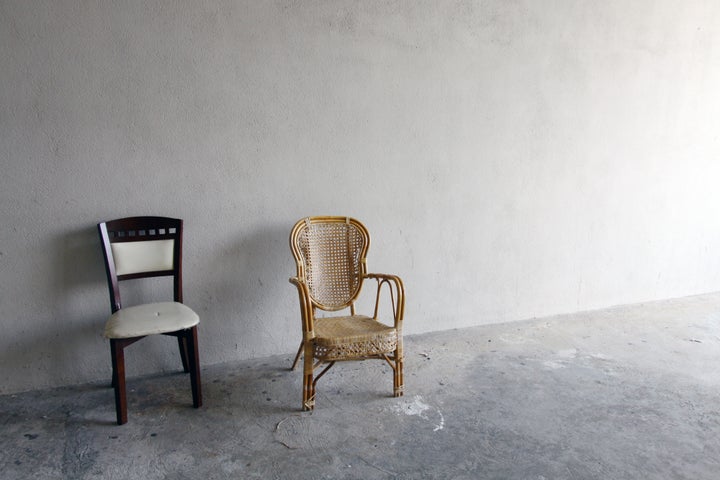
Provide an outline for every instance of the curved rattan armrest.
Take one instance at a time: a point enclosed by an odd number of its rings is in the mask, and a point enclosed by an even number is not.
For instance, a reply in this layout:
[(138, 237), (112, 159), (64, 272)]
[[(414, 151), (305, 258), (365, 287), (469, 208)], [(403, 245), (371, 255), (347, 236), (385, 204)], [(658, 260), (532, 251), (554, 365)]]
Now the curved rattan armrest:
[(311, 337), (314, 329), (314, 311), (312, 301), (307, 283), (304, 280), (297, 277), (289, 277), (289, 282), (297, 286), (299, 296), (302, 324), (304, 336), (310, 335)]
[(364, 279), (373, 279), (377, 281), (377, 293), (376, 297), (374, 318), (377, 319), (379, 306), (380, 294), (383, 285), (387, 284), (390, 290), (390, 295), (393, 309), (395, 328), (400, 329), (404, 315), (405, 296), (403, 283), (399, 276), (380, 273), (368, 273), (364, 275)]

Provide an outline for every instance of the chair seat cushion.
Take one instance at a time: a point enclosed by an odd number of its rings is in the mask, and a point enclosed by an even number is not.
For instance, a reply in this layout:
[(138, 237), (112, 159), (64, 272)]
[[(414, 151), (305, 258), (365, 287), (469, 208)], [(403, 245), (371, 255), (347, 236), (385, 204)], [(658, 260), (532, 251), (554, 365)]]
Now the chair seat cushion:
[(193, 310), (183, 304), (176, 302), (161, 302), (140, 305), (123, 308), (114, 313), (107, 321), (104, 334), (105, 338), (129, 338), (157, 334), (168, 333), (193, 327), (199, 323), (199, 317)]
[(359, 358), (392, 353), (397, 347), (397, 330), (393, 327), (388, 326), (369, 317), (360, 315), (351, 316), (316, 318), (314, 325), (314, 356), (319, 359), (329, 361)]

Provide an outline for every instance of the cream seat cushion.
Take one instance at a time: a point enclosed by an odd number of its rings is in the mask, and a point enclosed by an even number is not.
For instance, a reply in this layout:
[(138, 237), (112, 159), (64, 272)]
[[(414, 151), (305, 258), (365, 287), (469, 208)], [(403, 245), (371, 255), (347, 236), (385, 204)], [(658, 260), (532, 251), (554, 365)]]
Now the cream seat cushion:
[(104, 334), (105, 338), (129, 338), (171, 332), (186, 329), (198, 325), (199, 317), (192, 309), (178, 302), (159, 302), (128, 307), (120, 309), (109, 318), (106, 324)]
[(174, 240), (153, 240), (151, 241), (138, 241), (132, 242), (112, 243), (111, 247), (117, 275), (121, 275), (157, 271), (173, 270), (173, 258)]

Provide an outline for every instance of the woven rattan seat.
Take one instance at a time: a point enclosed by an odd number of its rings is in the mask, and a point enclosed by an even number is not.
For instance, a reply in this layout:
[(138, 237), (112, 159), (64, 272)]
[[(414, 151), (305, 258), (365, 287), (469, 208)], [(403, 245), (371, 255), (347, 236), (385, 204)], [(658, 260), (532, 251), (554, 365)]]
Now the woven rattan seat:
[[(366, 256), (370, 242), (369, 232), (361, 223), (351, 217), (309, 217), (296, 223), (290, 235), (290, 245), (296, 261), (297, 275), (289, 280), (297, 287), (300, 299), (303, 339), (293, 364), (293, 370), (304, 353), (303, 410), (313, 410), (315, 403), (315, 386), (320, 377), (338, 361), (374, 358), (383, 359), (393, 368), (394, 396), (403, 395), (403, 375), (402, 324), (404, 309), (404, 288), (400, 278), (393, 275), (366, 273)], [(355, 305), (365, 280), (374, 280), (376, 288), (374, 313), (372, 317), (356, 314)], [(392, 317), (383, 322), (378, 318), (381, 294), (387, 292), (382, 298), (388, 297)], [(316, 317), (317, 310), (332, 312), (350, 309), (350, 315), (340, 316)], [(314, 375), (315, 369), (324, 364), (325, 368), (318, 376)]]
[(373, 356), (395, 352), (397, 345), (397, 330), (393, 328), (366, 316), (357, 315), (353, 316), (321, 318), (315, 319), (314, 357), (326, 361), (334, 361), (350, 359), (356, 359), (363, 356)]

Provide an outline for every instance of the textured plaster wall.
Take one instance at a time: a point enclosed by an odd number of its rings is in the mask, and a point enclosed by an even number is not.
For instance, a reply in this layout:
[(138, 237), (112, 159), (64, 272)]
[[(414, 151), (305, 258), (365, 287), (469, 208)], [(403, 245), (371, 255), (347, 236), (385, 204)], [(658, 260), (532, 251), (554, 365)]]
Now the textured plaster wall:
[[(347, 214), (363, 220), (371, 230), (370, 270), (402, 274), (408, 291), (406, 333), (462, 327), (720, 290), (720, 129), (720, 3), (713, 1), (330, 1), (129, 1), (0, 0), (0, 393), (110, 378), (109, 348), (100, 335), (109, 306), (95, 224), (105, 219), (138, 214), (174, 215), (186, 219), (185, 301), (201, 314), (201, 358), (204, 364), (295, 351), (300, 332), (297, 296), (287, 279), (294, 271), (286, 237), (296, 219), (310, 214)], [(176, 344), (154, 337), (128, 350), (129, 376), (178, 369)], [(132, 289), (133, 298), (146, 299), (139, 289)]]

